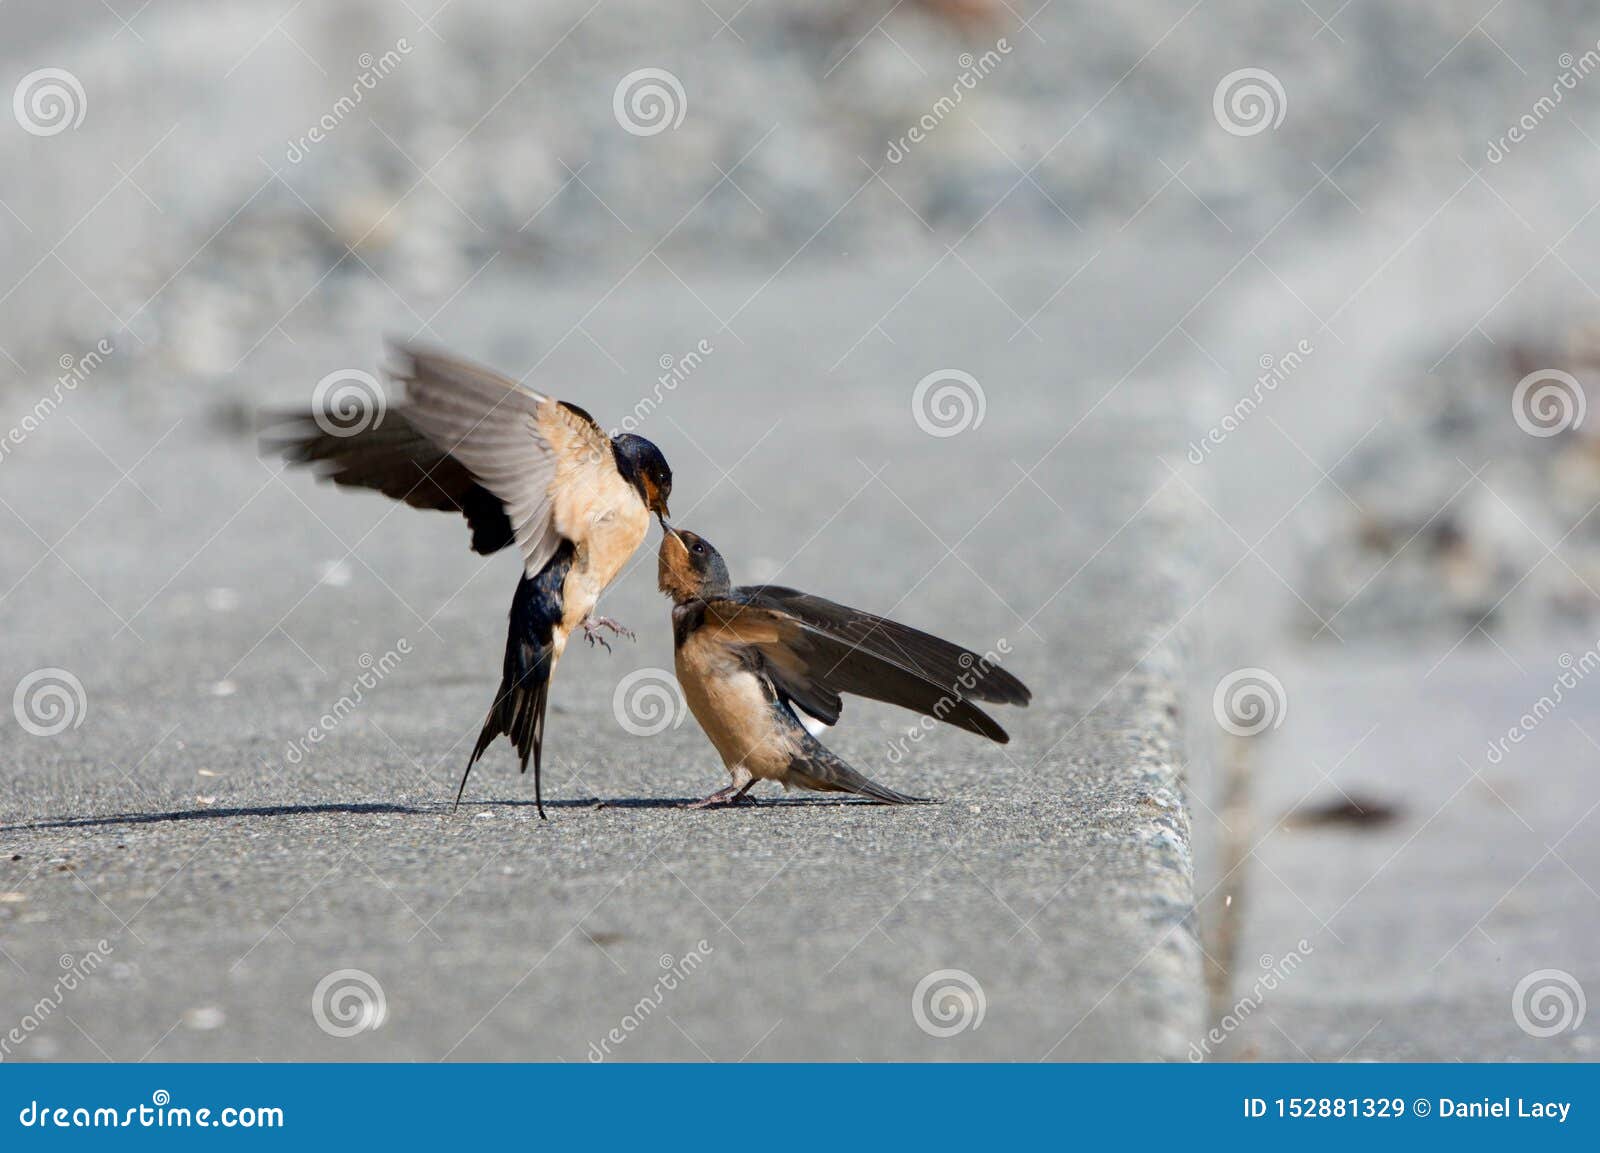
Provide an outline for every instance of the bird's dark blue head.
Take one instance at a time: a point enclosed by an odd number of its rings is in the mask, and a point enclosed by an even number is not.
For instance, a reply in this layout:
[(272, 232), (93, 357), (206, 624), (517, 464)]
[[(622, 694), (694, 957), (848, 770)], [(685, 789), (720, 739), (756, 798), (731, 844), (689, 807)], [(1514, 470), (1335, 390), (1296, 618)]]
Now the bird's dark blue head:
[(614, 455), (619, 471), (638, 491), (647, 508), (665, 522), (669, 516), (667, 504), (672, 485), (672, 472), (664, 456), (654, 444), (645, 438), (629, 433), (618, 433), (611, 440)]

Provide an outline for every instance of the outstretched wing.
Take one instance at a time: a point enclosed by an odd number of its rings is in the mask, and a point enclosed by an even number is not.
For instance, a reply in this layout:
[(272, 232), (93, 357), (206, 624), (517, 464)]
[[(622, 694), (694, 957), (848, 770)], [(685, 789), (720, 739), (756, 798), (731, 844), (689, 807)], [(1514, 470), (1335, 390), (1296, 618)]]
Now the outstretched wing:
[(402, 414), (436, 446), (460, 463), (480, 485), (499, 498), (524, 558), (526, 575), (535, 576), (554, 554), (561, 540), (552, 523), (553, 489), (559, 466), (557, 451), (543, 428), (542, 414), (559, 407), (555, 401), (487, 369), (442, 354), (411, 348), (398, 349), (402, 363), (391, 375), (406, 388)]
[(1031, 701), (1031, 692), (1022, 682), (1001, 667), (990, 653), (988, 657), (906, 625), (790, 588), (778, 586), (753, 586), (734, 590), (744, 603), (767, 607), (792, 615), (809, 626), (916, 672), (920, 676), (968, 700), (1025, 706)]
[(904, 626), (789, 589), (744, 588), (708, 602), (706, 623), (728, 642), (755, 650), (778, 691), (807, 713), (831, 725), (840, 718), (843, 694), (854, 694), (914, 710), (1001, 743), (1010, 740), (1004, 729), (971, 701), (975, 699), (1026, 703), (1029, 695), (1023, 684), (974, 653)]
[(461, 512), (470, 524), (473, 550), (487, 555), (507, 546), (516, 538), (501, 499), (478, 483), (462, 463), (438, 448), (402, 415), (391, 410), (378, 425), (350, 437), (332, 433), (311, 416), (291, 415), (274, 424), (265, 438), (265, 447), (293, 463), (312, 465), (320, 476), (339, 485), (372, 489), (415, 508)]
[(300, 421), (298, 434), (279, 446), (292, 461), (322, 464), (322, 472), (337, 483), (372, 488), (419, 508), (457, 509), (466, 515), (473, 529), (475, 550), (489, 553), (515, 540), (523, 555), (527, 576), (540, 572), (565, 539), (582, 539), (595, 494), (613, 494), (622, 482), (606, 435), (586, 413), (474, 364), (428, 350), (404, 346), (396, 350), (400, 362), (390, 375), (404, 387), (404, 399), (393, 405), (381, 422), (348, 437), (324, 431), (314, 418)]

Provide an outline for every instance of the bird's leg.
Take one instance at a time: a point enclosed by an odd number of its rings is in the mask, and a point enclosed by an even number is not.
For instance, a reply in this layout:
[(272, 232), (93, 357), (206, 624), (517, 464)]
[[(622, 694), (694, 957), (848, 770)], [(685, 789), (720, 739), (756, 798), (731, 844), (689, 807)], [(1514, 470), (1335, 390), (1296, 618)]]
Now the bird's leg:
[(737, 781), (724, 788), (719, 790), (700, 800), (688, 803), (685, 807), (691, 809), (710, 808), (733, 804), (740, 800), (755, 782), (754, 777), (741, 783)]
[(582, 625), (586, 639), (591, 646), (598, 643), (611, 652), (611, 647), (604, 637), (599, 634), (599, 629), (604, 628), (619, 636), (624, 636), (631, 640), (636, 640), (636, 636), (632, 630), (609, 618), (601, 616), (586, 618)]

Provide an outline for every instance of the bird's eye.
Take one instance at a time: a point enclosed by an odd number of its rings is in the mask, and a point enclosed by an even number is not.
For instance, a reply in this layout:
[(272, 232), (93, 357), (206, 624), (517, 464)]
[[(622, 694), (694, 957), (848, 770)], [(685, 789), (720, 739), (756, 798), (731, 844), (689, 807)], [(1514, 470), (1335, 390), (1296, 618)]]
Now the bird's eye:
[(702, 555), (705, 553), (705, 546), (700, 543), (696, 543), (693, 547), (693, 551), (697, 554)]

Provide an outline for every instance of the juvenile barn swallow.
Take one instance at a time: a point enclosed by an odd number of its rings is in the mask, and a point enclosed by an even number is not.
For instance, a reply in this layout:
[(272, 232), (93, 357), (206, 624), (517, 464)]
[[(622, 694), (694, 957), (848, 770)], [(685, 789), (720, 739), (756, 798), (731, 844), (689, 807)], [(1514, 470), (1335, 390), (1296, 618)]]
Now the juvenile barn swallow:
[(972, 701), (1026, 705), (1032, 694), (1019, 680), (982, 656), (907, 626), (789, 588), (774, 586), (733, 587), (724, 560), (707, 540), (663, 521), (664, 536), (658, 555), (658, 586), (672, 599), (676, 673), (687, 703), (731, 773), (732, 784), (691, 805), (698, 808), (734, 803), (760, 779), (776, 780), (789, 787), (856, 794), (884, 803), (926, 803), (868, 780), (820, 743), (802, 724), (801, 713), (830, 725), (839, 721), (843, 694), (850, 693), (912, 709), (1000, 743), (1009, 742), (1008, 734)]
[(543, 819), (540, 768), (550, 679), (572, 633), (581, 628), (592, 646), (600, 626), (629, 637), (633, 634), (607, 618), (591, 616), (599, 597), (646, 537), (652, 512), (665, 522), (673, 476), (658, 447), (635, 434), (607, 435), (583, 408), (545, 396), (481, 367), (434, 352), (400, 347), (401, 366), (390, 375), (404, 390), (403, 400), (388, 405), (380, 420), (349, 435), (332, 412), (299, 417), (274, 447), (293, 463), (310, 464), (335, 484), (373, 489), (413, 507), (460, 512), (468, 519), (474, 552), (488, 555), (515, 542), (523, 556), (523, 573), (513, 600), (501, 683), (462, 778), (457, 805), (473, 766), (496, 737), (504, 733), (516, 746), (524, 773), (533, 758), (536, 805)]

